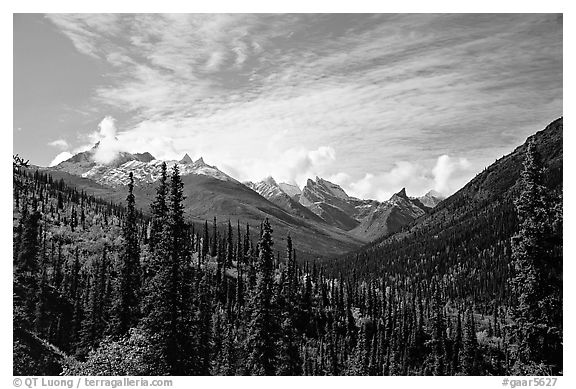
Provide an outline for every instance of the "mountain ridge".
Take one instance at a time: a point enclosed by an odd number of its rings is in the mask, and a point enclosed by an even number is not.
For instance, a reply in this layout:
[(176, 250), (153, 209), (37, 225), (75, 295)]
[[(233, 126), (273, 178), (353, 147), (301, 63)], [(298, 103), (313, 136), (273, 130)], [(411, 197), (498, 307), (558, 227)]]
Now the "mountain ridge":
[[(402, 200), (390, 200), (382, 202), (374, 200), (363, 200), (348, 195), (339, 185), (317, 176), (314, 180), (310, 179), (302, 190), (295, 185), (283, 183), (279, 184), (270, 176), (258, 182), (245, 182), (244, 185), (289, 214), (315, 223), (322, 224), (347, 232), (348, 236), (365, 241), (367, 236), (370, 240), (395, 231), (412, 222), (424, 212), (428, 212), (431, 207), (425, 205), (415, 198), (408, 198), (405, 188), (396, 193)], [(180, 160), (159, 160), (149, 153), (134, 153), (120, 152), (110, 161), (106, 163), (97, 162), (96, 155), (100, 146), (98, 142), (89, 150), (79, 153), (55, 166), (52, 169), (89, 179), (101, 185), (119, 190), (129, 182), (129, 173), (133, 174), (136, 187), (154, 184), (160, 177), (162, 163), (166, 163), (169, 169), (177, 165), (182, 176), (195, 175), (208, 176), (220, 181), (239, 182), (216, 167), (207, 164), (201, 156), (194, 162), (187, 152)], [(434, 198), (425, 200), (434, 202)], [(414, 205), (422, 210), (415, 209)]]

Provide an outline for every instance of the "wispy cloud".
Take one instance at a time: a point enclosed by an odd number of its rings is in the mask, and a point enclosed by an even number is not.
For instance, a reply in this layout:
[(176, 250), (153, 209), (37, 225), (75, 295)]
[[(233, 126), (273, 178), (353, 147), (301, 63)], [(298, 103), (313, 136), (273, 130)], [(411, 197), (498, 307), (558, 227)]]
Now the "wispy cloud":
[(48, 143), (49, 147), (50, 146), (56, 147), (61, 149), (65, 149), (69, 148), (69, 146), (68, 142), (64, 139), (58, 139)]
[(562, 113), (562, 19), (556, 15), (177, 15), (49, 15), (50, 20), (69, 38), (80, 52), (98, 59), (111, 68), (104, 83), (94, 91), (94, 102), (106, 116), (110, 110), (122, 110), (124, 119), (118, 122), (118, 147), (133, 151), (149, 151), (160, 158), (177, 158), (187, 151), (196, 157), (202, 156), (238, 178), (254, 180), (270, 174), (279, 179), (304, 184), (308, 174), (339, 178), (345, 189), (359, 195), (383, 198), (405, 186), (413, 193), (433, 188), (450, 193), (489, 161), (521, 142), (526, 135)]

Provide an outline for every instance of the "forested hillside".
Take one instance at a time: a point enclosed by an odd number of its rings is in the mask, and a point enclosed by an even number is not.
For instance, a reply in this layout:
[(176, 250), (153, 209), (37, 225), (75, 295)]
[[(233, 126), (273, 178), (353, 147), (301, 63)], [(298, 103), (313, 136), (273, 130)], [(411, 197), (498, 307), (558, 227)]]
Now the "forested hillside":
[[(531, 212), (541, 212), (544, 216), (539, 222), (541, 244), (546, 248), (546, 253), (539, 253), (542, 264), (534, 271), (542, 283), (539, 298), (553, 298), (556, 305), (543, 321), (548, 329), (556, 335), (561, 334), (562, 246), (562, 144), (563, 120), (560, 118), (529, 138), (526, 143), (485, 169), (460, 190), (433, 209), (430, 214), (403, 232), (382, 239), (361, 250), (325, 264), (330, 274), (353, 274), (360, 279), (387, 280), (403, 290), (411, 291), (415, 289), (432, 290), (440, 286), (446, 300), (457, 306), (472, 306), (480, 315), (514, 318), (511, 308), (516, 306), (522, 293), (511, 281), (523, 275), (514, 260), (515, 240), (523, 230), (523, 220), (519, 218), (521, 205), (518, 200), (527, 187), (535, 190), (522, 174), (527, 156), (534, 154), (541, 172), (533, 179), (538, 181), (538, 196), (544, 204), (535, 205)], [(547, 351), (541, 360), (561, 365), (561, 352), (557, 349)], [(559, 339), (553, 341), (559, 348)]]
[(14, 159), (14, 374), (19, 375), (337, 375), (496, 375), (562, 373), (562, 335), (561, 318), (562, 232), (561, 173), (561, 124), (560, 120), (532, 138), (529, 143), (489, 168), (414, 227), (349, 257), (325, 263), (298, 261), (298, 241), (288, 236), (278, 236), (267, 218), (256, 230), (239, 221), (219, 230), (214, 220), (197, 226), (186, 222), (184, 184), (177, 168), (164, 171), (156, 187), (154, 201), (145, 213), (137, 209), (132, 174), (121, 206), (80, 192), (45, 173), (26, 168), (23, 160)]

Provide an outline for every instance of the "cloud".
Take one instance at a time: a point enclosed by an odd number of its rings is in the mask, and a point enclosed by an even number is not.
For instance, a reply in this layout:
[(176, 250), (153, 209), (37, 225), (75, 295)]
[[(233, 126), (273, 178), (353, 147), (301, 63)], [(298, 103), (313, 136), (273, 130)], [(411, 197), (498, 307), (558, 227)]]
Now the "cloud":
[(54, 166), (78, 153), (91, 149), (95, 143), (99, 143), (98, 147), (94, 155), (95, 162), (105, 164), (110, 162), (117, 156), (120, 151), (126, 151), (128, 148), (126, 144), (119, 141), (117, 135), (116, 122), (114, 118), (110, 116), (106, 116), (99, 122), (98, 129), (88, 134), (86, 141), (90, 142), (71, 149), (69, 143), (61, 139), (50, 142), (49, 145), (60, 148), (65, 150), (58, 154), (49, 165)]
[(69, 148), (69, 145), (67, 141), (63, 139), (58, 139), (48, 143), (49, 146), (57, 147), (58, 148), (65, 149)]
[[(336, 158), (336, 154), (333, 148), (326, 146), (321, 146), (316, 149), (311, 150), (304, 148), (292, 148), (284, 151), (280, 151), (273, 149), (268, 149), (265, 154), (256, 156), (249, 156), (241, 160), (240, 163), (234, 164), (234, 159), (233, 157), (218, 166), (223, 170), (241, 181), (258, 181), (266, 177), (271, 176), (275, 178), (277, 182), (285, 182), (297, 185), (303, 187), (308, 179), (317, 176), (326, 176)], [(274, 160), (274, 163), (266, 163), (267, 160)], [(208, 156), (208, 161), (212, 158)]]
[(437, 158), (433, 168), (426, 168), (432, 164), (425, 165), (406, 161), (400, 161), (395, 163), (392, 169), (380, 174), (367, 173), (360, 178), (355, 180), (349, 175), (343, 172), (330, 176), (328, 179), (340, 185), (350, 195), (365, 199), (375, 199), (381, 201), (389, 199), (393, 194), (405, 187), (409, 196), (418, 197), (433, 189), (446, 196), (453, 194), (470, 180), (475, 173), (471, 163), (466, 158), (453, 158), (447, 155), (442, 155)]
[(562, 30), (555, 15), (252, 15), (248, 14), (188, 15), (53, 15), (47, 17), (71, 40), (78, 51), (104, 62), (108, 70), (101, 85), (93, 90), (93, 103), (103, 113), (118, 112), (120, 132), (112, 136), (98, 132), (103, 151), (99, 158), (106, 162), (119, 151), (150, 152), (158, 158), (181, 158), (186, 151), (195, 158), (202, 157), (241, 180), (258, 180), (268, 175), (301, 185), (315, 175), (339, 179), (346, 190), (361, 197), (384, 199), (404, 186), (413, 194), (435, 187), (450, 193), (470, 171), (459, 159), (437, 159), (439, 155), (466, 155), (472, 166), (478, 166), (477, 161), (497, 157), (523, 140), (521, 134), (548, 115), (562, 113)]
[(111, 162), (124, 148), (121, 142), (116, 138), (117, 131), (114, 118), (110, 116), (107, 116), (99, 123), (97, 132), (92, 133), (90, 137), (93, 142), (99, 142), (99, 145), (94, 154), (94, 159), (96, 163), (106, 164)]
[(71, 152), (67, 151), (63, 151), (54, 157), (54, 159), (50, 162), (49, 166), (51, 167), (55, 166), (64, 161), (72, 157), (73, 155)]
[(449, 195), (459, 188), (470, 179), (471, 165), (469, 161), (463, 157), (456, 160), (446, 155), (441, 155), (438, 159), (432, 171), (434, 178), (434, 189), (439, 192), (445, 195)]
[(409, 195), (414, 196), (418, 196), (423, 194), (431, 188), (430, 172), (420, 164), (404, 161), (400, 161), (395, 163), (392, 169), (379, 174), (367, 173), (360, 179), (355, 181), (351, 180), (344, 182), (344, 188), (348, 190), (349, 194), (361, 198), (366, 198), (375, 199), (381, 201), (389, 199), (395, 193), (403, 188), (407, 189)]

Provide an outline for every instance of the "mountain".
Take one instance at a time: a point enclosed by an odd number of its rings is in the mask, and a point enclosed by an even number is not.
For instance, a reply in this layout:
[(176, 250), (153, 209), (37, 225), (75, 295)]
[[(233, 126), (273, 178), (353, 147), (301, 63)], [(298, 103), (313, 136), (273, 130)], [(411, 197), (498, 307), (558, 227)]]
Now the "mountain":
[(434, 190), (431, 190), (424, 195), (420, 197), (418, 197), (418, 199), (423, 205), (427, 207), (432, 208), (436, 207), (441, 201), (445, 199), (445, 196)]
[(186, 153), (184, 157), (178, 162), (181, 164), (192, 164), (193, 162), (192, 158)]
[(359, 225), (350, 232), (356, 236), (362, 236), (371, 241), (386, 235), (400, 231), (405, 226), (409, 225), (419, 218), (427, 214), (428, 208), (423, 205), (418, 199), (409, 198), (406, 194), (405, 188), (395, 194), (387, 201), (382, 202), (373, 207), (371, 207), (369, 213), (362, 218)]
[[(135, 191), (140, 193), (140, 205), (146, 211), (155, 192), (153, 188), (160, 175), (162, 162), (166, 162), (168, 169), (177, 164), (182, 177), (190, 177), (191, 183), (200, 187), (189, 188), (189, 215), (198, 220), (215, 216), (220, 220), (241, 216), (250, 221), (262, 220), (267, 215), (286, 221), (286, 231), (298, 229), (303, 225), (313, 224), (314, 231), (321, 231), (328, 240), (335, 239), (343, 244), (336, 244), (329, 252), (338, 252), (398, 231), (412, 223), (431, 209), (427, 204), (435, 204), (438, 200), (437, 194), (430, 193), (422, 197), (423, 201), (417, 198), (409, 198), (403, 189), (387, 201), (364, 200), (349, 196), (339, 185), (318, 177), (314, 180), (308, 180), (302, 191), (297, 186), (283, 183), (279, 185), (271, 176), (257, 183), (248, 182), (244, 185), (217, 168), (208, 164), (201, 158), (195, 161), (186, 153), (181, 160), (158, 161), (149, 153), (119, 153), (110, 163), (99, 163), (94, 160), (100, 144), (96, 144), (92, 149), (78, 154), (52, 168), (52, 172), (58, 172), (67, 182), (72, 181), (93, 193), (118, 202), (124, 201), (123, 189), (128, 182), (129, 173), (133, 173), (135, 181)], [(256, 194), (257, 198), (242, 195), (246, 187)], [(231, 187), (238, 188), (238, 197), (232, 193)], [(206, 201), (201, 207), (192, 201)], [(216, 180), (199, 180), (200, 176)], [(320, 246), (311, 249), (318, 254)], [(83, 181), (73, 177), (80, 177), (90, 181)], [(276, 207), (270, 209), (270, 203)], [(70, 174), (65, 179), (64, 173)], [(209, 193), (201, 193), (204, 189)]]
[(128, 174), (132, 172), (137, 184), (154, 182), (159, 178), (162, 163), (166, 162), (168, 169), (177, 164), (181, 175), (197, 174), (209, 176), (224, 181), (237, 181), (213, 166), (206, 164), (202, 157), (193, 162), (187, 153), (180, 161), (171, 160), (167, 161), (157, 160), (149, 153), (139, 153), (133, 154), (121, 151), (110, 163), (98, 163), (93, 159), (99, 145), (97, 143), (92, 149), (78, 154), (52, 168), (53, 169), (90, 179), (100, 184), (117, 188), (128, 184)]
[(425, 214), (431, 209), (418, 199), (408, 197), (405, 188), (392, 196), (389, 200), (381, 202), (373, 200), (363, 200), (349, 196), (341, 187), (317, 176), (315, 181), (309, 179), (298, 201), (303, 204), (329, 224), (350, 232), (354, 236), (369, 240), (373, 240), (385, 235), (396, 232)]
[[(378, 239), (359, 251), (347, 256), (333, 264), (337, 271), (348, 268), (353, 263), (358, 272), (372, 277), (383, 276), (397, 279), (401, 273), (412, 278), (412, 283), (425, 278), (429, 271), (437, 275), (439, 279), (450, 279), (462, 285), (476, 285), (478, 289), (473, 292), (479, 295), (491, 296), (503, 294), (510, 267), (510, 240), (517, 230), (518, 224), (514, 202), (520, 192), (520, 178), (528, 141), (533, 142), (544, 166), (544, 178), (550, 197), (561, 203), (563, 183), (563, 118), (551, 122), (545, 129), (529, 137), (526, 143), (499, 159), (481, 172), (456, 193), (439, 203), (427, 216), (418, 218), (407, 230)], [(487, 270), (485, 278), (477, 279), (479, 267)], [(357, 263), (357, 258), (362, 258), (361, 263)]]
[(307, 208), (296, 201), (281, 188), (272, 177), (268, 177), (258, 183), (248, 182), (244, 184), (265, 198), (291, 214), (322, 223), (323, 220)]
[[(206, 164), (202, 158), (192, 162), (188, 155), (179, 161), (165, 161), (170, 169), (174, 164), (178, 165), (184, 185), (185, 211), (191, 221), (202, 222), (216, 217), (220, 224), (231, 220), (249, 224), (256, 229), (264, 218), (269, 218), (278, 239), (276, 249), (281, 251), (285, 248), (281, 242), (289, 233), (298, 243), (298, 251), (316, 255), (332, 255), (341, 254), (367, 242), (363, 239), (352, 236), (326, 223), (282, 191), (275, 182), (270, 181), (262, 184), (260, 190), (277, 203), (270, 201), (260, 194), (220, 171), (217, 167)], [(155, 196), (156, 182), (159, 177), (162, 161), (154, 159), (147, 162), (140, 160), (144, 154), (121, 154), (109, 164), (100, 164), (93, 161), (94, 148), (90, 151), (81, 153), (54, 167), (41, 169), (49, 172), (55, 180), (61, 180), (89, 194), (117, 203), (124, 203), (126, 195), (126, 188), (129, 172), (133, 173), (135, 181), (134, 192), (138, 207), (147, 213)]]
[(298, 186), (286, 183), (278, 183), (279, 187), (287, 194), (293, 199), (296, 201), (299, 201), (299, 198), (302, 192), (300, 188)]
[(356, 227), (360, 222), (353, 217), (357, 214), (355, 199), (349, 197), (341, 187), (317, 176), (315, 181), (309, 178), (306, 185), (303, 189), (299, 199), (300, 204), (308, 208), (317, 215), (329, 224), (344, 230), (348, 231)]
[[(78, 175), (85, 173), (95, 167), (103, 165), (96, 162), (95, 155), (100, 146), (100, 142), (98, 142), (90, 149), (86, 151), (78, 153), (67, 160), (62, 162), (53, 168), (54, 169), (59, 170)], [(119, 152), (114, 159), (104, 165), (113, 168), (118, 167), (127, 162), (132, 161), (137, 161), (145, 163), (152, 161), (154, 158), (149, 152), (132, 154), (125, 152)]]

